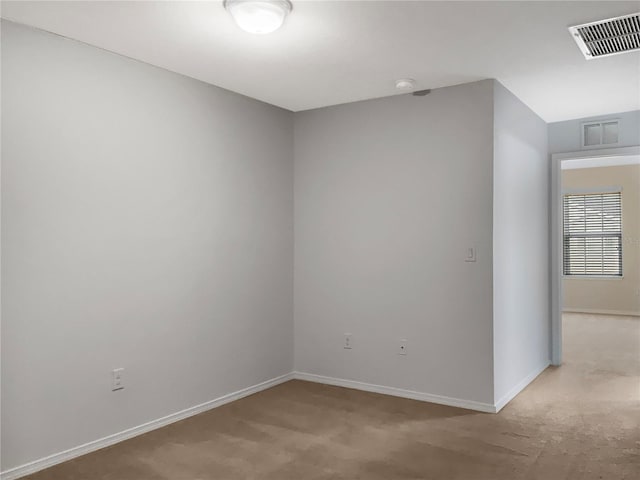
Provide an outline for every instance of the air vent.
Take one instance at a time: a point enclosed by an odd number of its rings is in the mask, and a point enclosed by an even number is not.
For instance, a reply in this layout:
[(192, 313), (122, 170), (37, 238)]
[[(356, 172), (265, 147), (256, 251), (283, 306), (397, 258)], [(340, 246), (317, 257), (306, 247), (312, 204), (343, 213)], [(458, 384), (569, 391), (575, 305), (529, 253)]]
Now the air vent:
[(590, 148), (600, 146), (613, 146), (619, 144), (619, 120), (615, 119), (610, 119), (612, 120), (588, 122), (582, 123), (582, 148)]
[(636, 13), (628, 15), (589, 23), (570, 27), (569, 30), (586, 59), (590, 59), (608, 56), (638, 50), (640, 50), (640, 13)]

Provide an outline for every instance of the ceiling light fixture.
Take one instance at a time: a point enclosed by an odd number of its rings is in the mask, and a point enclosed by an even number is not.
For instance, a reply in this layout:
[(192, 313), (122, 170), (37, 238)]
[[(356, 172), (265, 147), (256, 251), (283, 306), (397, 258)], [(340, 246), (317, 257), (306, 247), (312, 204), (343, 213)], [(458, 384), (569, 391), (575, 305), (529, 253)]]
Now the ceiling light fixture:
[(224, 0), (223, 4), (224, 8), (228, 11), (240, 28), (250, 33), (257, 34), (267, 34), (273, 32), (282, 26), (286, 17), (292, 10), (292, 3), (288, 0)]
[(406, 78), (404, 79), (400, 79), (396, 81), (395, 85), (397, 89), (407, 91), (405, 90), (410, 90), (414, 88), (416, 83), (414, 79), (410, 78)]

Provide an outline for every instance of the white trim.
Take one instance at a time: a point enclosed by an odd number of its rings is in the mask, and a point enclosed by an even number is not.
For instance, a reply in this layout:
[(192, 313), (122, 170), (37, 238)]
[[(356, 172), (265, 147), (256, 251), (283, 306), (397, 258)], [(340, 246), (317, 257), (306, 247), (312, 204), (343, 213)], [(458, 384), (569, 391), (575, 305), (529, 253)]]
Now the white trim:
[(495, 406), (496, 412), (500, 412), (501, 409), (505, 406), (540, 375), (543, 372), (549, 367), (550, 363), (548, 361), (547, 363), (535, 369), (528, 375), (524, 378), (501, 398), (496, 402)]
[(610, 167), (632, 165), (640, 165), (640, 155), (629, 155), (627, 156), (608, 156), (572, 159), (562, 163), (562, 170)]
[(289, 373), (220, 397), (210, 401), (169, 415), (117, 433), (87, 443), (31, 462), (5, 471), (0, 473), (0, 480), (14, 480), (77, 457), (106, 447), (184, 419), (204, 412), (275, 386), (293, 379), (293, 374)]
[(561, 167), (562, 161), (567, 160), (614, 156), (635, 156), (640, 155), (640, 146), (612, 148), (584, 151), (551, 154), (551, 230), (551, 290), (551, 310), (551, 365), (560, 365), (562, 361), (562, 330), (563, 282), (562, 247), (562, 200)]
[(551, 270), (551, 333), (550, 337), (551, 363), (557, 366), (562, 364), (562, 326), (561, 322), (562, 314), (561, 310), (563, 303), (563, 214), (562, 181), (561, 163), (563, 155), (553, 154), (551, 164)]
[(385, 386), (366, 383), (357, 381), (324, 376), (301, 372), (294, 372), (294, 378), (300, 380), (354, 389), (364, 391), (388, 395), (422, 401), (488, 413), (496, 413), (496, 407), (492, 404), (426, 393)]
[(552, 160), (565, 160), (588, 159), (598, 157), (608, 157), (631, 156), (635, 156), (640, 155), (640, 146), (632, 146), (628, 147), (624, 147), (589, 150), (556, 153), (552, 154)]
[(600, 187), (595, 187), (573, 188), (562, 189), (562, 196), (566, 195), (597, 194), (601, 194), (622, 193), (623, 189), (622, 186), (604, 186)]
[(603, 315), (633, 316), (640, 316), (640, 311), (609, 310), (605, 309), (599, 309), (577, 308), (570, 308), (564, 308), (562, 312), (571, 313), (598, 314)]

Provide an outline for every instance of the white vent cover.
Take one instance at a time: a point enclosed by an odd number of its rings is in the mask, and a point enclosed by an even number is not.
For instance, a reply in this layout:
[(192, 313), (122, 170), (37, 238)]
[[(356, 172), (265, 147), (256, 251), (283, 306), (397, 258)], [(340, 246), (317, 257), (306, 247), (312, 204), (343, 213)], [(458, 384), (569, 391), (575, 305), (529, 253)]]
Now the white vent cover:
[(619, 120), (615, 119), (610, 120), (596, 121), (582, 123), (582, 148), (590, 148), (600, 146), (613, 146), (619, 144)]
[(632, 14), (605, 20), (569, 27), (569, 30), (586, 59), (590, 59), (613, 55), (632, 51), (636, 50), (640, 50), (640, 13)]

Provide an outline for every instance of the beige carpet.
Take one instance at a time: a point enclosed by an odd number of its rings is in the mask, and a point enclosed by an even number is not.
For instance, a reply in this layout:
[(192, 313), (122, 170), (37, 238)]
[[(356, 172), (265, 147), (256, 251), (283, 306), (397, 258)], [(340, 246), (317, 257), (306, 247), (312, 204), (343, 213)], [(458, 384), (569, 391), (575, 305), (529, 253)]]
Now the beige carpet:
[(514, 480), (523, 479), (558, 480), (596, 479), (615, 480), (640, 479), (640, 319), (627, 317), (600, 317), (585, 315), (565, 316), (565, 365), (547, 370), (499, 414), (486, 414), (346, 389), (294, 381), (30, 476), (31, 480), (279, 480), (352, 479)]

